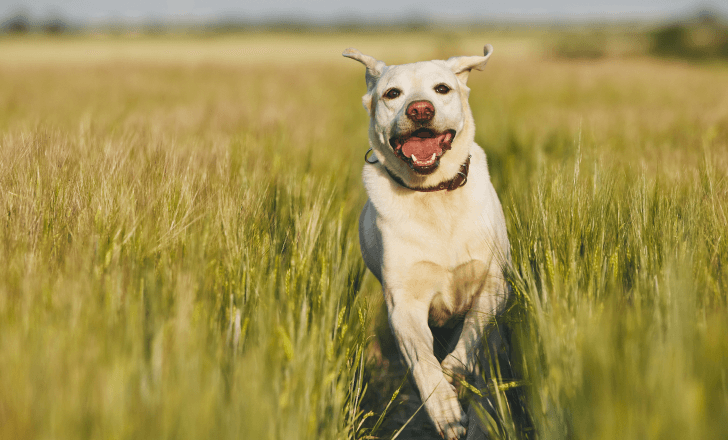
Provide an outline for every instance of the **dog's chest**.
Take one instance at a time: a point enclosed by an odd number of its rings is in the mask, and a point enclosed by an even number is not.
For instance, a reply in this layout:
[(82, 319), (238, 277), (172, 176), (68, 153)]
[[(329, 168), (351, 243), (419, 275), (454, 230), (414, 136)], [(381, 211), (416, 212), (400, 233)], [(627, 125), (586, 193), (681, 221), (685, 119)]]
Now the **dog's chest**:
[(469, 198), (464, 193), (452, 198), (446, 193), (436, 195), (400, 200), (395, 215), (379, 218), (385, 245), (385, 254), (394, 253), (400, 261), (428, 261), (450, 269), (472, 260), (484, 258), (492, 248), (493, 237), (489, 237), (490, 219), (481, 200)]
[(447, 326), (469, 310), (475, 296), (481, 291), (492, 267), (498, 266), (494, 262), (497, 241), (489, 231), (493, 230), (491, 217), (488, 213), (485, 205), (480, 199), (471, 197), (463, 191), (462, 197), (425, 197), (401, 202), (399, 206), (406, 215), (399, 217), (379, 218), (384, 247), (384, 278), (395, 285), (399, 285), (408, 296), (429, 304), (429, 322), (435, 326)]
[(481, 292), (488, 277), (488, 272), (493, 266), (484, 261), (478, 259), (474, 259), (454, 267), (445, 267), (429, 261), (420, 261), (407, 268), (402, 283), (407, 296), (429, 304), (428, 318), (430, 325), (438, 327), (445, 327), (455, 323), (470, 310), (474, 299)]

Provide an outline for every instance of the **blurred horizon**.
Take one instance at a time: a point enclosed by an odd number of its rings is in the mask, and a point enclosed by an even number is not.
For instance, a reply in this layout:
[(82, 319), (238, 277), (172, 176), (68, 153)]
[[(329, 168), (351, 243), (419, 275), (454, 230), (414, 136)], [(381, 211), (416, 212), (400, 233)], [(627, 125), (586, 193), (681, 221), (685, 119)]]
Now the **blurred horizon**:
[(425, 0), (415, 4), (398, 1), (374, 0), (366, 3), (340, 2), (330, 0), (302, 3), (289, 0), (274, 0), (265, 4), (249, 2), (242, 4), (229, 0), (211, 0), (203, 4), (198, 0), (129, 0), (122, 5), (112, 0), (69, 0), (62, 2), (56, 0), (12, 1), (0, 6), (0, 25), (22, 16), (29, 23), (61, 21), (72, 27), (91, 27), (109, 24), (136, 24), (152, 22), (163, 24), (206, 24), (223, 22), (262, 25), (270, 23), (304, 23), (313, 27), (353, 23), (365, 25), (392, 25), (415, 22), (429, 24), (470, 23), (543, 23), (548, 24), (592, 22), (618, 23), (627, 21), (650, 22), (673, 21), (696, 16), (708, 12), (719, 17), (728, 16), (728, 8), (714, 1), (672, 0), (668, 1), (642, 0), (627, 2), (594, 3), (584, 4), (578, 1), (562, 0), (546, 4), (531, 0), (519, 0), (506, 4), (477, 4), (468, 2), (452, 3), (444, 12), (440, 2)]
[[(568, 3), (555, 3), (541, 14), (480, 13), (460, 14), (461, 8), (452, 8), (449, 14), (435, 15), (429, 8), (426, 0), (418, 13), (402, 12), (403, 6), (392, 3), (392, 11), (400, 7), (400, 12), (380, 17), (359, 12), (339, 13), (334, 10), (314, 18), (312, 13), (329, 0), (321, 0), (305, 13), (294, 14), (290, 8), (284, 8), (276, 15), (265, 15), (262, 9), (249, 8), (247, 13), (223, 11), (223, 5), (227, 0), (214, 0), (205, 14), (194, 8), (195, 0), (187, 0), (185, 8), (194, 12), (186, 15), (159, 14), (160, 1), (151, 0), (144, 11), (138, 10), (136, 14), (93, 15), (94, 8), (78, 9), (73, 17), (60, 8), (54, 9), (54, 0), (41, 0), (32, 8), (17, 4), (13, 8), (0, 6), (0, 37), (8, 36), (3, 47), (5, 55), (17, 59), (26, 57), (22, 35), (111, 37), (136, 37), (184, 36), (194, 38), (233, 35), (259, 36), (269, 32), (286, 36), (288, 49), (265, 47), (249, 42), (251, 51), (266, 53), (289, 53), (291, 44), (298, 45), (299, 36), (306, 34), (342, 35), (356, 33), (388, 39), (390, 35), (397, 35), (401, 42), (404, 35), (432, 35), (438, 38), (444, 56), (455, 50), (456, 43), (469, 36), (482, 37), (484, 32), (508, 47), (512, 53), (540, 53), (553, 58), (594, 60), (607, 57), (630, 57), (647, 55), (665, 58), (677, 58), (691, 61), (728, 60), (728, 13), (714, 4), (675, 1), (661, 4), (660, 8), (646, 0), (626, 8), (616, 4), (600, 7), (614, 12), (603, 14), (565, 14), (557, 12)], [(317, 47), (298, 47), (297, 51), (309, 55), (325, 52), (327, 57), (338, 50), (319, 42)], [(74, 53), (82, 58), (89, 54), (72, 39)], [(174, 11), (179, 5), (179, 1), (167, 0), (167, 7)], [(96, 7), (112, 5), (110, 1), (96, 0)], [(14, 36), (20, 36), (19, 45), (8, 44)], [(640, 5), (645, 12), (652, 7), (652, 13), (635, 13)], [(152, 50), (149, 55), (153, 58), (162, 55)], [(133, 8), (138, 0), (133, 0), (126, 5)], [(78, 1), (70, 0), (65, 8), (72, 6)], [(135, 46), (133, 53), (138, 57), (140, 48)], [(239, 42), (233, 45), (236, 51), (240, 50)], [(204, 51), (213, 50), (208, 43)], [(416, 46), (422, 42), (415, 39)]]

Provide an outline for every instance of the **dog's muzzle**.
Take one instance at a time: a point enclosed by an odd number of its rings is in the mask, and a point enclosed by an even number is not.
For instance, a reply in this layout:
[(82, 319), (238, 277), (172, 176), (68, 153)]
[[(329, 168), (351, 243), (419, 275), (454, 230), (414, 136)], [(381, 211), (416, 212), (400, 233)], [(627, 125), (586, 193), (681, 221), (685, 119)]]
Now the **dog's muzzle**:
[(447, 150), (451, 149), (451, 145), (456, 132), (452, 130), (438, 132), (429, 127), (435, 115), (435, 106), (429, 100), (417, 100), (407, 105), (405, 114), (415, 127), (409, 132), (392, 137), (389, 142), (396, 155), (407, 164), (416, 172), (420, 174), (430, 174), (438, 167), (440, 158)]

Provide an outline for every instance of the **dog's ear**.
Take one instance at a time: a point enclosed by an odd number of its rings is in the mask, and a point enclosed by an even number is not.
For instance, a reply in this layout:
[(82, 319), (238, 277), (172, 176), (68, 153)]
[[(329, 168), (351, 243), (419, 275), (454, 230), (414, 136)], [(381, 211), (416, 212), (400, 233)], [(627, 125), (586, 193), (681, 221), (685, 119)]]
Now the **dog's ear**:
[(493, 47), (489, 44), (484, 46), (484, 56), (468, 56), (452, 57), (445, 62), (448, 66), (463, 84), (466, 84), (469, 74), (472, 69), (483, 70), (489, 58), (493, 51)]
[(357, 60), (366, 66), (366, 78), (367, 90), (370, 92), (374, 87), (379, 78), (382, 74), (386, 65), (385, 63), (370, 56), (363, 54), (356, 49), (352, 48), (347, 48), (342, 54), (343, 56)]

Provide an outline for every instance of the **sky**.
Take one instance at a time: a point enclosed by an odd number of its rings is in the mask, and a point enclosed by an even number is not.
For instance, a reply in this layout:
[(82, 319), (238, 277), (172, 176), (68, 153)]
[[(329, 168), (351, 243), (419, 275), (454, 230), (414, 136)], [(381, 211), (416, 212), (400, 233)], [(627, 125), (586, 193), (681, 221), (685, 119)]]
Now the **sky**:
[(59, 15), (65, 18), (79, 20), (170, 18), (218, 17), (225, 15), (238, 18), (258, 20), (286, 17), (300, 18), (308, 20), (329, 20), (362, 18), (395, 20), (414, 16), (438, 19), (483, 18), (586, 18), (590, 19), (631, 18), (667, 18), (708, 8), (719, 9), (725, 12), (728, 0), (697, 1), (693, 0), (616, 0), (612, 1), (566, 0), (511, 0), (507, 1), (467, 0), (421, 0), (417, 2), (398, 0), (368, 0), (364, 1), (318, 0), (304, 2), (299, 0), (63, 0), (0, 0), (0, 17), (5, 17), (21, 10), (35, 18)]

